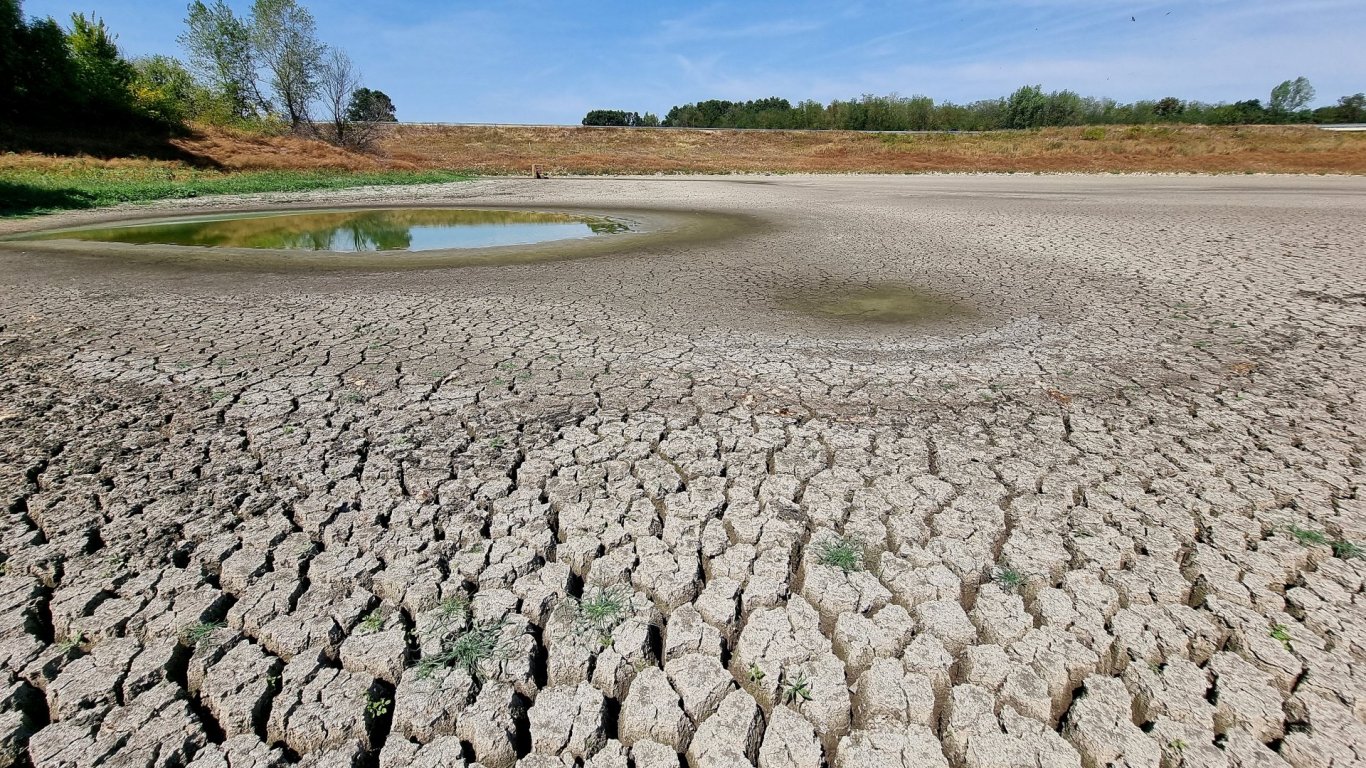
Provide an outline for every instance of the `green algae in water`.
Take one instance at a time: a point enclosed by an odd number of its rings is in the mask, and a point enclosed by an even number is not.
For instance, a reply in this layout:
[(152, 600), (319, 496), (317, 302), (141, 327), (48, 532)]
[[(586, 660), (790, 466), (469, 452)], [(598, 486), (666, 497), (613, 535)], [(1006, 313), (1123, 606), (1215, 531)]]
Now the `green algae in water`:
[(788, 308), (805, 314), (843, 321), (886, 324), (928, 324), (976, 317), (976, 313), (973, 309), (942, 295), (903, 285), (876, 285), (843, 287), (801, 294), (781, 302)]
[(627, 224), (610, 218), (544, 212), (459, 209), (377, 209), (228, 215), (70, 230), (40, 234), (33, 239), (64, 239), (131, 244), (343, 252), (418, 251), (528, 245), (630, 231)]

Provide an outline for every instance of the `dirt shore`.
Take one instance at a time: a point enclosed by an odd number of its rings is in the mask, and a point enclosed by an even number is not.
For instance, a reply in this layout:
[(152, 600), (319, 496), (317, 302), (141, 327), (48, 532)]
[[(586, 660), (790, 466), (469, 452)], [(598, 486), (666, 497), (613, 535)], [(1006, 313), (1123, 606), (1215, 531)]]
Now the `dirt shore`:
[(715, 236), (641, 242), (639, 248), (537, 263), (307, 272), (275, 265), (128, 259), (95, 249), (41, 250), (0, 242), (0, 664), (0, 766), (438, 766), (696, 766), (1346, 766), (1366, 762), (1366, 504), (1361, 497), (1366, 381), (1366, 179), (1333, 177), (793, 176), (507, 179), (428, 187), (208, 199), (0, 222), (0, 234), (124, 217), (280, 206), (430, 204), (652, 211), (746, 222)]

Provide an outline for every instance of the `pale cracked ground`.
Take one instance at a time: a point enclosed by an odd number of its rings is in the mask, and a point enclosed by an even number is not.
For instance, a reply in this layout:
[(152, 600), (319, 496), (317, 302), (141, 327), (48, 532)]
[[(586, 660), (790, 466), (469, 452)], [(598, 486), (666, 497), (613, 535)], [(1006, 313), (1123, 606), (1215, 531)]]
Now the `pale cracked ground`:
[[(631, 205), (751, 213), (763, 226), (724, 242), (569, 262), (401, 273), (273, 275), (182, 270), (0, 250), (0, 503), (5, 507), (0, 607), (2, 765), (117, 766), (679, 766), (1349, 766), (1366, 762), (1366, 547), (1363, 479), (1366, 180), (1317, 178), (797, 178), (499, 181), (402, 192), (330, 194), (328, 201), (413, 197), (515, 204)], [(895, 280), (946, 292), (979, 309), (976, 320), (923, 328), (819, 320), (782, 308), (792, 293)]]

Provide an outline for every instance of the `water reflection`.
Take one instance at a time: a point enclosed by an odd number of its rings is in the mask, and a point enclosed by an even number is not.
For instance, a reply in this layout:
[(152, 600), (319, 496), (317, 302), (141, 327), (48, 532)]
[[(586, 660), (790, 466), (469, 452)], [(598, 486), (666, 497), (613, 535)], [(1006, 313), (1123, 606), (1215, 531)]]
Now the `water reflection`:
[(387, 209), (232, 216), (149, 224), (97, 228), (45, 234), (43, 239), (74, 239), (135, 244), (163, 244), (189, 246), (347, 252), (406, 251), (524, 245), (626, 231), (627, 225), (610, 219), (568, 214), (520, 211), (432, 209)]

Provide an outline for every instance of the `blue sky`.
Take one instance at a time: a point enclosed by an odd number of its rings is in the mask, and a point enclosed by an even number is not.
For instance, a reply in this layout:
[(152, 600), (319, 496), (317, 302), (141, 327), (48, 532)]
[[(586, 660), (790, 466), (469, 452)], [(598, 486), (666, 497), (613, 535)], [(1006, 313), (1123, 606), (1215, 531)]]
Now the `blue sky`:
[[(803, 0), (716, 3), (694, 2), (519, 0), (480, 3), (455, 0), (302, 0), (314, 12), (322, 40), (347, 49), (369, 85), (391, 95), (405, 121), (576, 123), (590, 108), (620, 108), (662, 114), (672, 105), (709, 98), (740, 100), (770, 96), (827, 101), (870, 93), (922, 94), (959, 102), (1000, 96), (1027, 82), (1126, 101), (1170, 95), (1215, 102), (1267, 97), (1273, 84), (1303, 74), (1315, 85), (1320, 105), (1366, 89), (1366, 0), (1013, 0), (930, 0), (923, 2), (818, 2)], [(175, 39), (183, 27), (186, 0), (24, 0), (26, 14), (66, 20), (72, 10), (93, 10), (111, 25), (126, 55), (181, 54)], [(228, 0), (233, 7), (244, 11), (250, 0)]]

